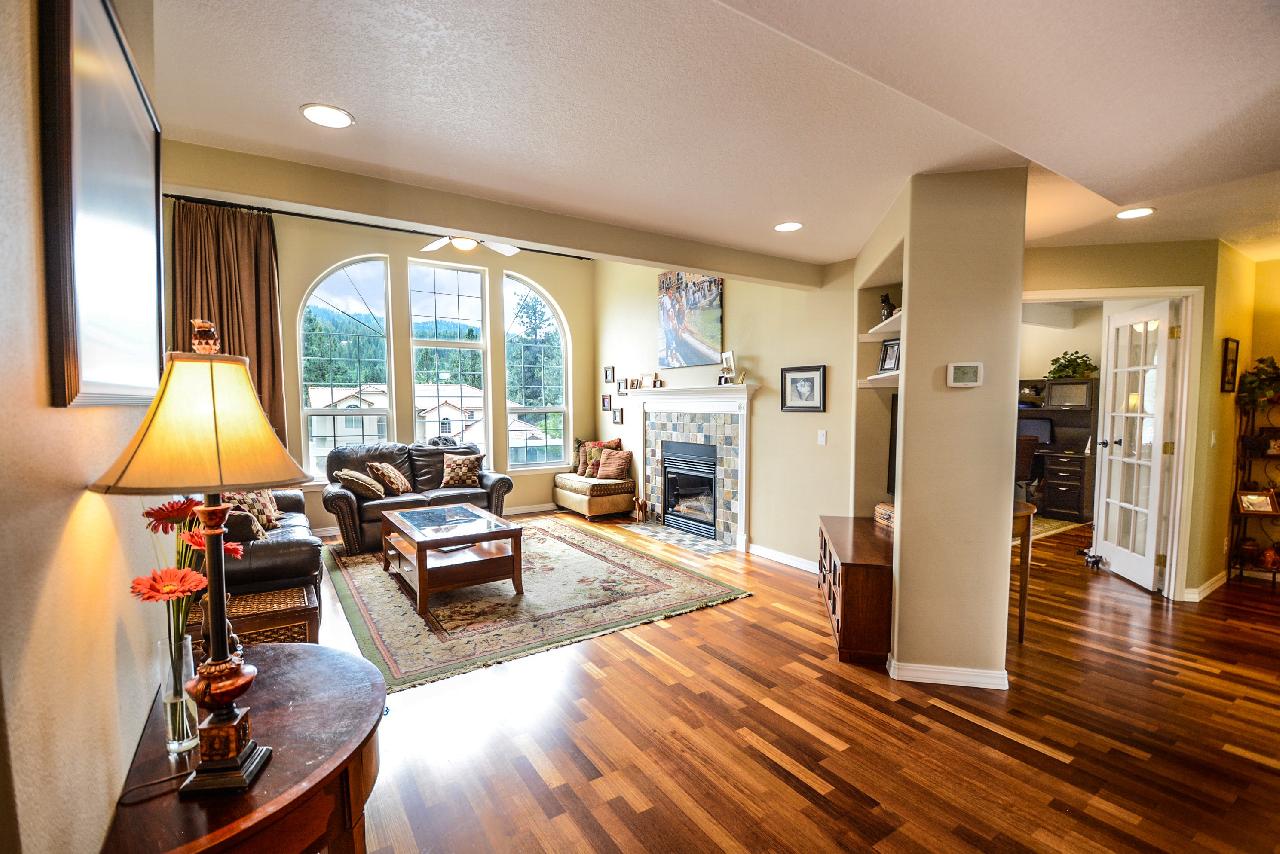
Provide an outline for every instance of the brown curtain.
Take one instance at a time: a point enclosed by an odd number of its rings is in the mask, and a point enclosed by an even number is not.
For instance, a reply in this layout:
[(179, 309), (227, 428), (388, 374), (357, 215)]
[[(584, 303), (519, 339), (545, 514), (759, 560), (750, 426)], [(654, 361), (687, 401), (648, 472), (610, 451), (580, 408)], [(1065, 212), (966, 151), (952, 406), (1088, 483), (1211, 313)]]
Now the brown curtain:
[(223, 353), (247, 356), (262, 406), (282, 442), (287, 438), (285, 430), (277, 257), (273, 221), (269, 214), (241, 208), (175, 200), (173, 209), (172, 242), (173, 298), (172, 331), (174, 349), (190, 351), (191, 319), (198, 318), (213, 321), (220, 333)]

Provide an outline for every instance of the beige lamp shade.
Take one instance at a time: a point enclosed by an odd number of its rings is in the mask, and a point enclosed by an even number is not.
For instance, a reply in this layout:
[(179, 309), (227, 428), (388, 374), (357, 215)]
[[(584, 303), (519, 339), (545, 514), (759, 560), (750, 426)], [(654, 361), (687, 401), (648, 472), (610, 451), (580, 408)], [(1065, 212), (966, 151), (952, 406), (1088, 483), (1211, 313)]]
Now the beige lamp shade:
[(160, 388), (135, 436), (109, 469), (89, 488), (95, 492), (123, 494), (209, 493), (297, 485), (311, 480), (279, 441), (261, 407), (244, 357), (169, 352)]

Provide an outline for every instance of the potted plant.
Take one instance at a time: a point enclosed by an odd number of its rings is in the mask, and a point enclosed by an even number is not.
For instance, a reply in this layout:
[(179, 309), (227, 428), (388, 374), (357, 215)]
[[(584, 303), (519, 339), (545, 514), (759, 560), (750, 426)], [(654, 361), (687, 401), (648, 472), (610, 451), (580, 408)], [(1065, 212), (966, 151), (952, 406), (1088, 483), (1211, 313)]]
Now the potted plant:
[(1266, 356), (1256, 360), (1254, 367), (1241, 373), (1237, 388), (1237, 401), (1242, 408), (1252, 409), (1264, 404), (1280, 404), (1280, 367), (1274, 357)]
[(1052, 358), (1050, 363), (1051, 367), (1045, 378), (1050, 380), (1059, 379), (1070, 379), (1089, 378), (1096, 374), (1099, 368), (1088, 355), (1078, 351), (1065, 351), (1059, 356)]

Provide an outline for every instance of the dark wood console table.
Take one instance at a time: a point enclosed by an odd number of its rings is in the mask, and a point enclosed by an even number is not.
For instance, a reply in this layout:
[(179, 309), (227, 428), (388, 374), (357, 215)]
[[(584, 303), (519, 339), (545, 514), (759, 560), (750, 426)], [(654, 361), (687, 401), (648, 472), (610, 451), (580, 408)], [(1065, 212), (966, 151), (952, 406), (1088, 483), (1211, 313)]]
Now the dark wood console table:
[(820, 516), (819, 586), (829, 613), (840, 661), (883, 666), (890, 651), (893, 581), (893, 529), (875, 523), (872, 518)]
[(238, 704), (251, 708), (254, 738), (273, 749), (272, 758), (252, 787), (243, 793), (178, 799), (177, 780), (130, 792), (131, 787), (172, 775), (194, 763), (194, 752), (172, 762), (164, 748), (164, 727), (158, 698), (151, 711), (123, 789), (128, 793), (117, 809), (102, 850), (110, 852), (209, 851), (270, 852), (328, 850), (332, 852), (365, 852), (363, 808), (378, 774), (377, 728), (385, 706), (386, 684), (378, 670), (365, 659), (341, 651), (309, 644), (265, 644), (246, 648), (245, 659), (259, 668), (259, 676)]

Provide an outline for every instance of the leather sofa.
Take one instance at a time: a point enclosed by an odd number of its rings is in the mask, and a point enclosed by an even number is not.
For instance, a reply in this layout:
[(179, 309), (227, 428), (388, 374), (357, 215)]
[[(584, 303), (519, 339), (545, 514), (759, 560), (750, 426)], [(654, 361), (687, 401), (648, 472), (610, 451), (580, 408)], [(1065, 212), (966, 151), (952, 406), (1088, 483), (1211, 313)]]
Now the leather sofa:
[(241, 559), (225, 558), (225, 577), (229, 593), (237, 595), (307, 586), (312, 587), (319, 603), (323, 567), (321, 554), (322, 542), (312, 532), (305, 510), (304, 496), (300, 490), (276, 490), (273, 495), (282, 514), (277, 527), (268, 530), (266, 539), (254, 540), (249, 513), (232, 510), (225, 524), (225, 540), (244, 544), (244, 555)]
[[(487, 470), (480, 472), (480, 487), (442, 487), (444, 455), (481, 454), (475, 445), (379, 443), (338, 447), (329, 452), (326, 464), (328, 483), (323, 494), (323, 506), (336, 517), (347, 554), (376, 551), (381, 548), (382, 511), (467, 503), (501, 516), (506, 496), (513, 487), (513, 480), (504, 474)], [(378, 499), (359, 497), (336, 481), (335, 472), (344, 469), (365, 473), (369, 462), (383, 462), (393, 464), (414, 487), (414, 492)]]

